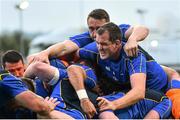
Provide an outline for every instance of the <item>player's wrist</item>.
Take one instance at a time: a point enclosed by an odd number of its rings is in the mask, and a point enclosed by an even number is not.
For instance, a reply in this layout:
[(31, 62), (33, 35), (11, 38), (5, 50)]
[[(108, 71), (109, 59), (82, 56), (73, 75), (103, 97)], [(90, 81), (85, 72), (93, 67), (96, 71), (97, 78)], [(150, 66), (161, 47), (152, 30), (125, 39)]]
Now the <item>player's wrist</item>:
[(112, 110), (117, 110), (119, 106), (119, 105), (116, 101), (112, 101)]
[(79, 100), (88, 99), (89, 99), (87, 93), (85, 89), (79, 89), (81, 90), (77, 90), (76, 92), (79, 99)]
[(48, 58), (54, 57), (58, 57), (56, 51), (53, 47), (49, 47), (43, 51), (45, 52), (45, 53)]

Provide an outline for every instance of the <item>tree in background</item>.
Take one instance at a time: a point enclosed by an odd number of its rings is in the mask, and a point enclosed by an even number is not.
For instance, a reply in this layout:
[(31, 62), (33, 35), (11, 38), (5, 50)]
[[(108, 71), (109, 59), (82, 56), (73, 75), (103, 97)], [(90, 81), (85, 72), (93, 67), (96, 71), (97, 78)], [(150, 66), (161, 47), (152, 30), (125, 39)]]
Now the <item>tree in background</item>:
[[(3, 32), (0, 36), (0, 53), (1, 53), (8, 50), (13, 49), (19, 51), (20, 51), (20, 41), (21, 33), (18, 31), (16, 31), (12, 33), (8, 32)], [(24, 45), (24, 56), (27, 56), (28, 54), (29, 47), (32, 37), (32, 36), (23, 35)]]

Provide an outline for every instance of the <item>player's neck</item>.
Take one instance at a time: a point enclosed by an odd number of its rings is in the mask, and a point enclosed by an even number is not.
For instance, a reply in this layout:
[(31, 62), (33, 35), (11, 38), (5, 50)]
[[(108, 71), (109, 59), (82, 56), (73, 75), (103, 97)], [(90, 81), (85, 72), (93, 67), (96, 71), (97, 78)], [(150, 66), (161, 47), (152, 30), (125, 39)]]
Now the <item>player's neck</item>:
[(122, 47), (122, 45), (120, 45), (114, 50), (116, 51), (113, 57), (114, 62), (115, 61), (119, 60)]

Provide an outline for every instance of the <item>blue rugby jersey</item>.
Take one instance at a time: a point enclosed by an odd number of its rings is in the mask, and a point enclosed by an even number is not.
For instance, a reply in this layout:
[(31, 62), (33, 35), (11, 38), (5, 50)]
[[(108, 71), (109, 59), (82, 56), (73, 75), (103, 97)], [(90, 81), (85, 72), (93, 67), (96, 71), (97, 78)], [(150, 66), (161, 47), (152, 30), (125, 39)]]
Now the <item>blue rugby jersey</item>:
[(28, 90), (28, 89), (24, 83), (19, 79), (21, 78), (18, 78), (10, 74), (8, 75), (7, 76), (2, 79), (4, 80), (1, 80), (1, 86), (6, 92), (8, 94), (13, 97), (14, 97), (19, 94), (23, 92)]
[[(70, 40), (77, 44), (79, 48), (81, 48), (86, 45), (90, 43), (94, 42), (94, 38), (93, 40), (90, 36), (90, 33), (88, 32), (87, 32), (77, 35), (74, 36), (69, 38)], [(122, 33), (122, 41), (126, 42), (124, 41), (126, 41), (125, 36), (125, 32), (127, 31), (130, 26), (129, 24), (120, 24), (119, 27)]]
[(50, 92), (52, 91), (49, 91), (46, 89), (44, 87), (43, 81), (42, 81), (38, 79), (37, 79), (33, 82), (35, 82), (35, 89), (36, 87), (35, 92), (36, 94), (44, 98), (45, 98), (50, 95)]
[(13, 98), (17, 95), (23, 92), (28, 90), (28, 89), (24, 83), (18, 78), (14, 76), (9, 73), (3, 73), (1, 74), (0, 75), (0, 95), (1, 93), (0, 97), (1, 95), (0, 102), (0, 106), (4, 104), (8, 101)]
[[(147, 80), (146, 84), (147, 88), (158, 90), (162, 90), (167, 84), (167, 76), (165, 72), (164, 72), (162, 68), (156, 61), (152, 60), (148, 61), (147, 62), (146, 57), (141, 51), (141, 49), (138, 53), (138, 56), (133, 58), (130, 58), (125, 54), (124, 49), (121, 49), (119, 59), (115, 61), (109, 60), (110, 59), (103, 60), (100, 58), (98, 50), (95, 42), (93, 42), (84, 47), (80, 49), (79, 54), (80, 58), (83, 59), (90, 60), (97, 63), (97, 64), (101, 69), (101, 70), (104, 75), (105, 76), (115, 81), (119, 81), (120, 83), (124, 83), (129, 82), (130, 78), (131, 75), (135, 73), (145, 73), (147, 76)], [(123, 45), (124, 47), (124, 42)]]

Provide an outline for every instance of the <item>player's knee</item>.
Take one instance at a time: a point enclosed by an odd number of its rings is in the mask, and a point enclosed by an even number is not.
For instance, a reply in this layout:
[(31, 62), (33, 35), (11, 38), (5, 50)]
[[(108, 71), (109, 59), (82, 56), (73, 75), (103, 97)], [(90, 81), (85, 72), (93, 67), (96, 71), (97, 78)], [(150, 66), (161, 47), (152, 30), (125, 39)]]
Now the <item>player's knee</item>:
[(103, 111), (105, 112), (101, 112), (99, 115), (99, 118), (102, 119), (118, 119), (116, 115), (112, 112), (108, 111)]
[(166, 98), (162, 100), (154, 109), (155, 110), (159, 113), (161, 119), (168, 118), (170, 116), (172, 108), (172, 101), (170, 99)]

